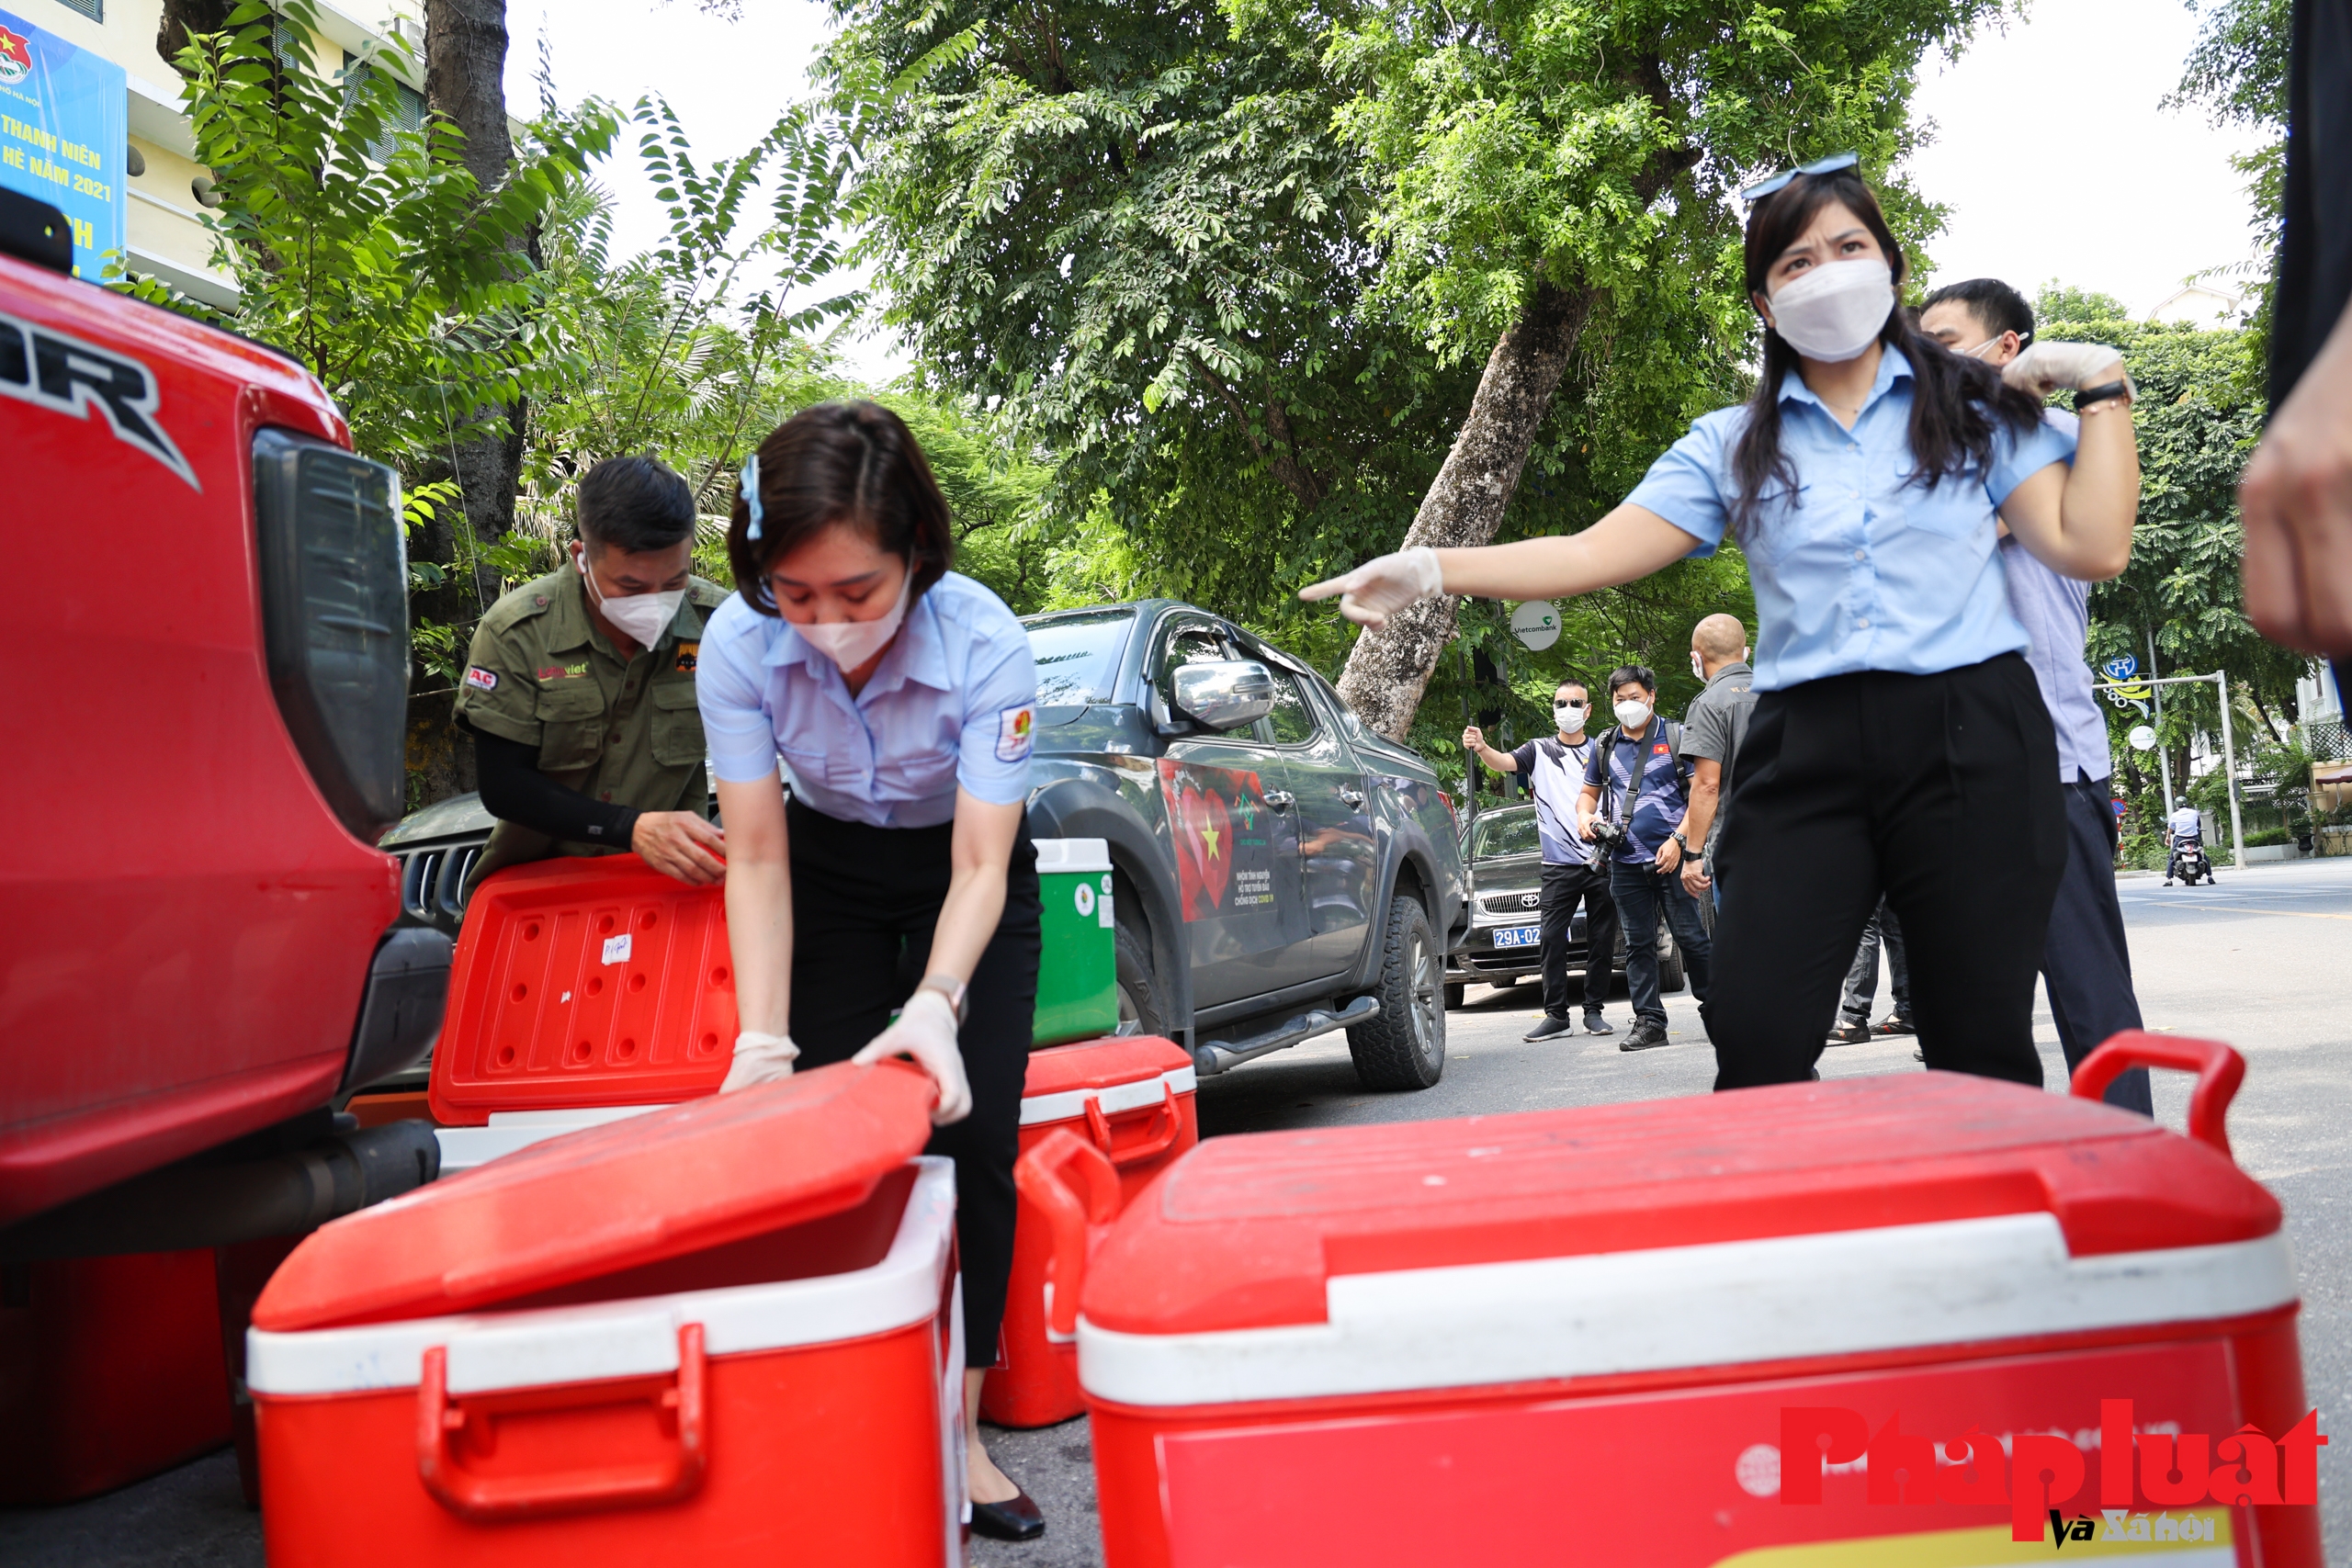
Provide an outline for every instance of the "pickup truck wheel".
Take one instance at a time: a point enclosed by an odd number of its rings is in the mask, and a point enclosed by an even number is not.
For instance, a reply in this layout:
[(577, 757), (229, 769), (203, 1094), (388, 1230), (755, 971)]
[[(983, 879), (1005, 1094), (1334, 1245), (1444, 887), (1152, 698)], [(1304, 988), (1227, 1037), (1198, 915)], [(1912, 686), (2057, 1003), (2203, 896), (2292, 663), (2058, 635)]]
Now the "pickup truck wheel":
[(1442, 959), (1421, 903), (1401, 893), (1392, 898), (1385, 932), (1383, 966), (1374, 992), (1381, 1010), (1371, 1021), (1347, 1030), (1351, 1053), (1362, 1084), (1372, 1089), (1421, 1089), (1437, 1084), (1442, 1072), (1445, 1044)]
[(1132, 931), (1126, 924), (1120, 924), (1114, 932), (1119, 1034), (1171, 1037), (1163, 1006), (1155, 985), (1148, 942)]

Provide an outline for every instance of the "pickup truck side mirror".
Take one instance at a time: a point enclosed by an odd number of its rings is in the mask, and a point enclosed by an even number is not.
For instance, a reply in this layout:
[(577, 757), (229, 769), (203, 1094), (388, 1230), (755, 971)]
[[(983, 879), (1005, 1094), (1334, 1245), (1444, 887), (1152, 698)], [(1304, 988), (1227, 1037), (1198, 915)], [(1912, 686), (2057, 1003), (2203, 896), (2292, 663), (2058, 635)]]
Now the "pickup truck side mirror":
[(1190, 663), (1180, 667), (1173, 673), (1172, 706), (1211, 731), (1228, 731), (1250, 724), (1272, 711), (1276, 693), (1272, 677), (1264, 665), (1253, 660), (1227, 660)]

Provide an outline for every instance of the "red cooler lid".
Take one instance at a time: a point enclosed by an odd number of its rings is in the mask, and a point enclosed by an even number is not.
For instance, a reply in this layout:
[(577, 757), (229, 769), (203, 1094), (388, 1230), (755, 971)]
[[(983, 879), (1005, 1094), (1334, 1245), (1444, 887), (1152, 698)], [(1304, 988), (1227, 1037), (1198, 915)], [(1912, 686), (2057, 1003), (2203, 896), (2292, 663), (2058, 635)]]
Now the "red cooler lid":
[(630, 854), (603, 857), (564, 857), (505, 868), (487, 877), (470, 899), (453, 958), (446, 1020), (434, 1050), (428, 1099), (443, 1124), (481, 1125), (495, 1111), (673, 1103), (714, 1093), (726, 1075), (738, 1026), (722, 887), (687, 887)]
[(918, 1153), (929, 1139), (933, 1089), (917, 1068), (893, 1062), (875, 1066), (828, 1066), (765, 1086), (601, 1125), (548, 1141), (331, 1224), (306, 1239), (276, 1272), (252, 1314), (254, 1325), (276, 1332), (435, 1315), (513, 1299), (836, 1213), (865, 1201), (882, 1177)]
[(1046, 1095), (1110, 1088), (1137, 1082), (1193, 1066), (1191, 1055), (1171, 1041), (1158, 1036), (1113, 1037), (1033, 1051), (1029, 1055), (1023, 1090), (1024, 1100)]
[(1327, 1280), (1344, 1275), (1657, 1248), (2041, 1212), (2055, 1216), (2073, 1257), (2221, 1244), (2267, 1235), (2280, 1227), (2279, 1205), (2222, 1152), (2097, 1102), (1942, 1072), (1803, 1084), (1599, 1108), (1215, 1138), (1187, 1155), (1125, 1213), (1089, 1265), (1082, 1313), (1097, 1327), (1146, 1335), (1326, 1322)]

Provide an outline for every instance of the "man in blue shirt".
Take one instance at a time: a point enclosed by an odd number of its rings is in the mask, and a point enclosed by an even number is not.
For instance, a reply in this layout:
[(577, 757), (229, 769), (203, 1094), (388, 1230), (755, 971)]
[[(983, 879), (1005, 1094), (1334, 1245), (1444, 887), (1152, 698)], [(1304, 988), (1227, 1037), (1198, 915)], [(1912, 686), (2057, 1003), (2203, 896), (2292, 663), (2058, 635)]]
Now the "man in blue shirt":
[[(2045, 939), (2041, 971), (2069, 1073), (2111, 1034), (2143, 1027), (2112, 869), (2118, 830), (2111, 800), (2109, 734), (2085, 654), (2090, 583), (2060, 576), (2037, 560), (2004, 530), (1998, 548), (2010, 607), (2030, 638), (2027, 658), (2053, 723), (2067, 829), (2067, 857)], [(1952, 349), (2000, 367), (2013, 360), (2034, 337), (2033, 314), (2021, 295), (1999, 280), (1985, 278), (1953, 284), (1931, 293), (1920, 311), (1919, 330)], [(2104, 1096), (2108, 1103), (2152, 1115), (2151, 1089), (2145, 1068), (2120, 1076)], [(2044, 418), (2072, 436), (2079, 423), (2075, 414), (2052, 410)]]
[(1689, 807), (1689, 784), (1678, 726), (1658, 720), (1655, 713), (1656, 674), (1647, 668), (1630, 666), (1613, 671), (1609, 682), (1616, 726), (1598, 738), (1578, 804), (1579, 835), (1589, 841), (1617, 838), (1609, 854), (1611, 893), (1625, 933), (1629, 986), (1636, 1016), (1634, 1027), (1621, 1043), (1621, 1051), (1636, 1051), (1668, 1043), (1667, 1015), (1662, 1004), (1657, 943), (1661, 918), (1673, 929), (1695, 997), (1705, 1002), (1712, 947), (1698, 909), (1679, 880), (1680, 859), (1691, 851), (1681, 829)]

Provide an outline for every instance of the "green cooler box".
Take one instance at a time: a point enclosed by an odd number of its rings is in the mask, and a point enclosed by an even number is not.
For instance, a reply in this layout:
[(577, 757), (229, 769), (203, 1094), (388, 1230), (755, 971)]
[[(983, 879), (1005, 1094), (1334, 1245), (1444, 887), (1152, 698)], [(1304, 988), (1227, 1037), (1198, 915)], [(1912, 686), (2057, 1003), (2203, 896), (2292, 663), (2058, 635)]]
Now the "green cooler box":
[(1112, 1034), (1118, 1025), (1112, 867), (1104, 839), (1074, 838), (1035, 840), (1042, 906), (1042, 943), (1033, 1044), (1042, 1046)]

